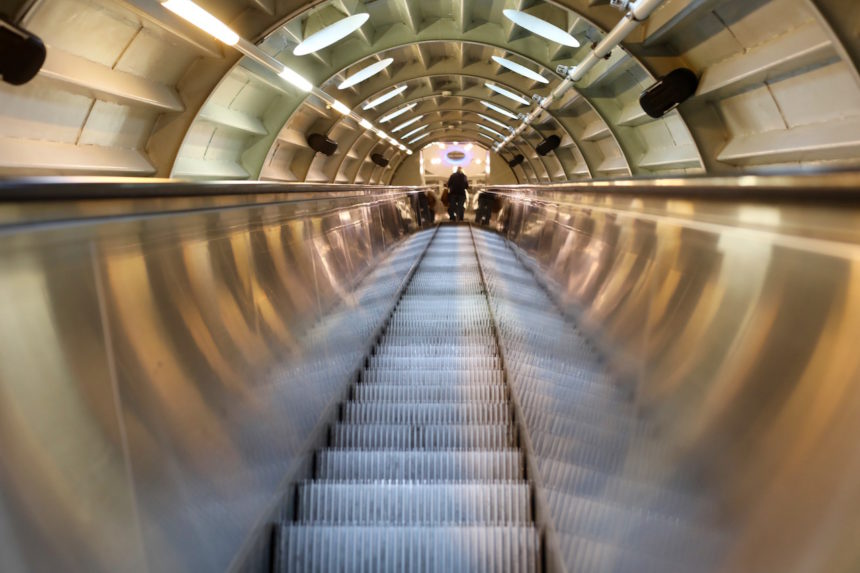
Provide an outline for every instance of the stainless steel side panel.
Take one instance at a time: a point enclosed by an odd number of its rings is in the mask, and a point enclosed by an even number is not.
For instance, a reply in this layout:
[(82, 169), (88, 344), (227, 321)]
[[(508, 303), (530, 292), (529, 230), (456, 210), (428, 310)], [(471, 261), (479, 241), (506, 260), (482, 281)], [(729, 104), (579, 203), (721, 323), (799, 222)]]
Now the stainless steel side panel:
[[(837, 178), (837, 185), (807, 188), (805, 198), (799, 198), (795, 187), (747, 201), (741, 195), (707, 194), (710, 184), (682, 193), (662, 192), (659, 184), (613, 188), (500, 189), (503, 206), (497, 226), (553, 292), (559, 302), (599, 342), (619, 380), (632, 383), (642, 415), (652, 416), (674, 446), (679, 466), (699, 467), (703, 481), (716, 490), (735, 538), (725, 571), (811, 571), (854, 571), (860, 561), (856, 532), (860, 530), (860, 305), (860, 178), (850, 175)], [(826, 200), (813, 199), (818, 189)]]
[[(154, 214), (0, 226), (0, 569), (5, 571), (226, 571), (242, 545), (276, 501), (284, 478), (298, 462), (306, 463), (312, 446), (307, 443), (358, 367), (370, 341), (367, 337), (395, 301), (393, 296), (406, 271), (385, 261), (387, 251), (416, 228), (407, 192), (389, 192), (376, 197), (358, 196), (237, 205), (174, 213), (163, 199)], [(373, 270), (380, 300), (358, 304), (353, 296), (354, 284)], [(102, 201), (99, 216), (114, 210)]]

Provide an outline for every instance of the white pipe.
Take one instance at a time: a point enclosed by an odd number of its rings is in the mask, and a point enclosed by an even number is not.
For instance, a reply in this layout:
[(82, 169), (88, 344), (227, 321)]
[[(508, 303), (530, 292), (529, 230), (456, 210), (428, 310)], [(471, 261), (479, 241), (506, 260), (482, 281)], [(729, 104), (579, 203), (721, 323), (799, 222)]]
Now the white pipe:
[[(561, 83), (553, 89), (550, 95), (538, 104), (538, 108), (525, 117), (521, 126), (514, 132), (517, 136), (543, 110), (548, 108), (555, 100), (560, 98), (575, 83), (582, 80), (590, 70), (594, 68), (601, 60), (609, 56), (614, 49), (661, 5), (664, 0), (639, 0), (629, 5), (628, 11), (622, 19), (588, 54), (583, 61), (571, 69)], [(508, 142), (502, 141), (500, 149)]]

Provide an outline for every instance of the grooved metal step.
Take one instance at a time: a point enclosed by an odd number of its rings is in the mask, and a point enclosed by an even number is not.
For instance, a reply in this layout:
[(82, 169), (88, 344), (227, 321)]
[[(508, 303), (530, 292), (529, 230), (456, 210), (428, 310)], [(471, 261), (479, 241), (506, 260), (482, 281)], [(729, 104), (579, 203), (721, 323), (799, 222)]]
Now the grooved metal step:
[(510, 406), (506, 403), (468, 402), (450, 403), (374, 403), (348, 402), (344, 405), (343, 421), (349, 423), (390, 424), (496, 424), (510, 421)]
[(436, 403), (443, 402), (479, 401), (488, 402), (503, 402), (507, 400), (505, 387), (500, 385), (447, 386), (443, 385), (410, 386), (390, 384), (358, 384), (353, 391), (353, 399), (358, 402), (399, 402), (403, 403), (420, 402)]
[(531, 484), (525, 481), (525, 466), (513, 420), (508, 388), (471, 233), (469, 227), (447, 227), (438, 230), (387, 322), (360, 375), (329, 434), (330, 447), (316, 452), (314, 479), (300, 484), (296, 495), (295, 523), (278, 528), (275, 572), (354, 571), (486, 572), (535, 573), (541, 569), (540, 538), (533, 521)]
[(494, 525), (523, 524), (531, 521), (531, 495), (528, 483), (477, 483), (459, 484), (406, 482), (402, 483), (377, 483), (309, 482), (299, 486), (297, 522), (319, 524), (377, 525), (381, 524), (424, 525), (453, 524), (479, 524)]
[(506, 424), (457, 426), (449, 425), (387, 425), (349, 424), (337, 423), (332, 430), (332, 446), (336, 448), (375, 449), (488, 449), (502, 449), (515, 447), (517, 443), (517, 433), (514, 427)]
[(281, 526), (276, 570), (280, 573), (362, 572), (397, 573), (405, 571), (431, 573), (537, 573), (540, 569), (540, 555), (538, 533), (532, 526), (426, 526), (422, 527), (384, 526)]
[(366, 451), (325, 449), (318, 453), (317, 474), (320, 479), (359, 480), (386, 480), (460, 481), (483, 480), (519, 480), (523, 478), (523, 461), (519, 450), (469, 451)]

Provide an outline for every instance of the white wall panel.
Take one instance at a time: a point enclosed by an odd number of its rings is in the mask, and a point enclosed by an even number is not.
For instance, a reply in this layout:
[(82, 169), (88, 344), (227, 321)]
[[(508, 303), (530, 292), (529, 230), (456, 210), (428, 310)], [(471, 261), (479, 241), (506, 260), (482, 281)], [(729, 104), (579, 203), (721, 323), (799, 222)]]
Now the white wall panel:
[(43, 38), (49, 46), (55, 46), (74, 54), (111, 67), (136, 35), (140, 27), (139, 23), (120, 16), (99, 4), (82, 0), (50, 0), (42, 3), (26, 26), (32, 31)]
[(79, 144), (90, 144), (128, 149), (142, 149), (145, 144), (157, 116), (154, 111), (101, 101), (96, 101), (89, 116), (80, 136)]
[(199, 56), (187, 47), (167, 42), (164, 34), (155, 32), (147, 28), (143, 28), (133, 40), (116, 64), (116, 69), (149, 79), (167, 85), (172, 86), (177, 84), (193, 61)]
[(9, 137), (69, 143), (76, 142), (93, 102), (90, 98), (61, 91), (48, 81), (38, 78), (24, 86), (11, 86), (0, 82), (0, 135)]
[(770, 90), (785, 118), (788, 125), (792, 127), (835, 120), (860, 115), (860, 89), (847, 66), (842, 63), (836, 63), (831, 65), (787, 77), (783, 80), (770, 83)]

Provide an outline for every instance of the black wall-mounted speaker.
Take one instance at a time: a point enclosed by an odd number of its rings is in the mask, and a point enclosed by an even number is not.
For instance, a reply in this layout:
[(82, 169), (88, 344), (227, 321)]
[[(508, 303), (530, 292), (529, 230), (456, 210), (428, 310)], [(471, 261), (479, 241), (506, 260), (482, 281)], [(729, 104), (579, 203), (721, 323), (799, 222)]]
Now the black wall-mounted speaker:
[(516, 167), (524, 162), (524, 157), (522, 154), (518, 154), (508, 161), (508, 165), (512, 168)]
[(329, 156), (333, 155), (337, 149), (338, 145), (336, 142), (318, 133), (312, 133), (307, 136), (307, 141), (309, 145), (315, 152), (319, 152)]
[(46, 58), (46, 47), (40, 38), (23, 29), (16, 26), (0, 15), (0, 75), (5, 82), (14, 85), (23, 85), (35, 77), (41, 68)]
[(378, 153), (373, 153), (370, 157), (373, 163), (381, 167), (387, 167), (389, 163), (389, 160), (385, 158), (385, 157)]
[(557, 135), (551, 135), (543, 140), (536, 148), (537, 153), (542, 156), (544, 156), (556, 149), (560, 144), (562, 139)]
[(686, 68), (679, 68), (672, 71), (642, 93), (639, 100), (642, 109), (652, 118), (660, 118), (694, 95), (698, 86), (699, 80), (695, 73), (691, 70)]

